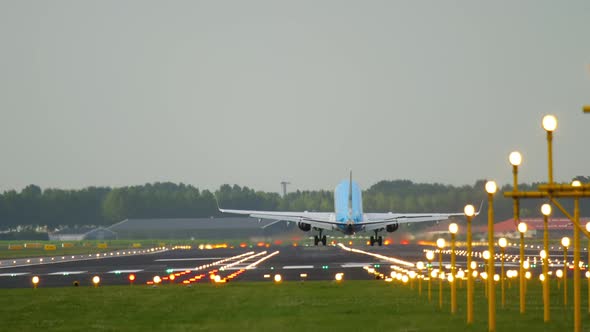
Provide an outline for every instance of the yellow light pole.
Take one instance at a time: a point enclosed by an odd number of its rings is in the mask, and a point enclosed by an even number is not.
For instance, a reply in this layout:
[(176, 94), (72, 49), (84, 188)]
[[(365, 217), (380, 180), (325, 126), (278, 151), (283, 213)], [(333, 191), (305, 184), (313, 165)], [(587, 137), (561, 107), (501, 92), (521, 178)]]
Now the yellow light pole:
[(551, 205), (547, 204), (542, 204), (541, 211), (544, 217), (544, 233), (543, 248), (544, 255), (542, 265), (543, 263), (543, 273), (545, 280), (543, 283), (543, 292), (544, 314), (544, 322), (550, 322), (550, 298), (549, 285), (550, 287), (548, 271), (549, 266), (548, 259), (549, 254), (548, 233), (548, 220), (549, 216), (552, 212)]
[[(581, 249), (580, 242), (580, 229), (576, 226), (580, 224), (579, 197), (574, 197), (574, 229), (573, 233), (574, 241), (574, 277), (573, 275), (574, 283), (573, 289), (574, 315), (574, 331), (581, 331), (581, 315), (580, 311), (581, 303), (581, 287), (580, 264), (580, 253)], [(572, 186), (578, 189), (581, 187), (581, 182), (577, 180), (572, 182)]]
[(424, 263), (420, 261), (416, 263), (416, 268), (418, 269), (419, 273), (418, 277), (419, 287), (419, 296), (423, 295), (422, 294), (422, 271), (424, 268)]
[(456, 289), (456, 283), (457, 285), (456, 276), (456, 255), (455, 257), (456, 234), (458, 231), (458, 225), (455, 223), (450, 223), (449, 226), (449, 231), (451, 234), (451, 274), (452, 278), (451, 285), (451, 314), (455, 314), (457, 310)]
[(443, 278), (444, 274), (442, 268), (442, 250), (445, 246), (445, 241), (443, 238), (439, 238), (436, 242), (437, 246), (439, 250), (439, 272), (438, 276), (439, 282), (439, 306), (442, 310), (443, 304)]
[(519, 275), (520, 273), (519, 280), (519, 285), (520, 307), (520, 313), (524, 315), (526, 307), (525, 286), (525, 275), (524, 266), (525, 262), (524, 247), (524, 236), (527, 230), (527, 224), (521, 221), (518, 225), (518, 230), (520, 234), (520, 254)]
[(543, 128), (545, 129), (547, 134), (548, 152), (548, 176), (549, 184), (553, 184), (553, 171), (552, 142), (553, 134), (552, 136), (553, 131), (557, 128), (557, 119), (552, 115), (547, 115), (543, 117), (542, 124)]
[[(590, 315), (590, 278), (587, 277), (588, 291), (588, 312)], [(590, 239), (589, 237), (588, 246), (588, 266), (590, 269)], [(586, 223), (586, 229), (589, 233), (590, 231), (590, 222)]]
[(432, 270), (432, 262), (434, 258), (434, 252), (432, 251), (427, 251), (426, 253), (426, 257), (429, 262), (427, 270), (428, 274), (428, 299), (430, 303), (432, 300), (431, 284), (432, 276), (431, 272)]
[[(471, 222), (473, 217), (475, 213), (475, 209), (473, 205), (465, 205), (464, 211), (467, 221), (467, 270), (468, 268), (467, 277), (467, 324), (473, 324), (473, 278), (472, 257), (472, 239)], [(590, 297), (590, 290), (589, 292), (589, 299)], [(589, 306), (589, 313), (590, 311), (590, 304)], [(589, 280), (589, 286), (590, 284), (590, 278)]]
[(568, 267), (567, 260), (567, 251), (570, 244), (570, 240), (568, 237), (564, 237), (561, 239), (561, 243), (563, 248), (564, 254), (563, 270), (564, 288), (564, 299), (563, 303), (566, 307), (568, 302), (567, 299), (567, 265)]
[(487, 277), (489, 274), (489, 266), (488, 262), (490, 258), (490, 254), (488, 250), (484, 250), (482, 253), (482, 259), (483, 257), (485, 263), (484, 266), (485, 271), (484, 271), (486, 278), (483, 279), (487, 282), (484, 283), (484, 293), (487, 300), (488, 297), (488, 293), (489, 289), (487, 281)]
[(549, 297), (549, 287), (548, 283), (549, 283), (548, 269), (547, 265), (548, 257), (547, 251), (543, 250), (540, 251), (540, 256), (542, 260), (543, 267), (543, 271), (539, 277), (542, 282), (543, 292), (544, 316), (544, 321), (545, 323), (549, 322), (550, 318)]
[(490, 256), (488, 263), (489, 268), (488, 275), (488, 331), (493, 332), (496, 330), (496, 320), (495, 287), (493, 276), (495, 274), (494, 261), (494, 222), (493, 201), (493, 197), (497, 190), (497, 184), (493, 181), (488, 181), (485, 185), (485, 189), (488, 194), (488, 249)]
[(498, 241), (498, 245), (500, 246), (501, 252), (501, 272), (500, 276), (501, 288), (501, 303), (503, 309), (505, 306), (505, 289), (504, 285), (505, 273), (504, 265), (505, 253), (505, 247), (507, 246), (507, 242), (506, 238), (500, 238)]

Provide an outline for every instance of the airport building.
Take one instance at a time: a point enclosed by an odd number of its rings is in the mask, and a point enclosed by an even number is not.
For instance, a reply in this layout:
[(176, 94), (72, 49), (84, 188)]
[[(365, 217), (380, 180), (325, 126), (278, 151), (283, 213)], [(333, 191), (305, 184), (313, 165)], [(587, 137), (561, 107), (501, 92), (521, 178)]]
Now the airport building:
[(265, 237), (284, 232), (293, 228), (293, 222), (290, 227), (284, 222), (264, 221), (266, 220), (259, 221), (255, 219), (246, 217), (230, 217), (226, 218), (171, 218), (149, 219), (126, 219), (107, 228), (112, 232), (117, 234), (117, 238), (122, 239), (201, 239), (205, 238), (214, 239), (247, 238), (256, 237)]
[(117, 234), (113, 231), (107, 228), (99, 227), (82, 227), (73, 229), (67, 228), (63, 229), (56, 232), (48, 233), (49, 240), (54, 241), (70, 241), (93, 240), (112, 240), (117, 238)]

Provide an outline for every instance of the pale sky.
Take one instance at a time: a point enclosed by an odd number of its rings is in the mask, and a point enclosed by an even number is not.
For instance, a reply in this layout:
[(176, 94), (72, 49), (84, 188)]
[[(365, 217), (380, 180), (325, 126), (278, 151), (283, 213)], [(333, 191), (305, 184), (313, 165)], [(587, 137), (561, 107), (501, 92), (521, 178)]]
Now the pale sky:
[(0, 0), (0, 191), (36, 184), (43, 187), (80, 188), (92, 185), (120, 186), (159, 181), (182, 182), (211, 190), (226, 182), (268, 191), (280, 191), (281, 180), (293, 182), (289, 189), (331, 189), (353, 169), (354, 177), (364, 189), (384, 178), (459, 185), (470, 184), (487, 177), (502, 183), (512, 182), (508, 154), (517, 148), (525, 157), (520, 176), (525, 182), (546, 180), (546, 136), (540, 125), (543, 114), (554, 113), (560, 121), (555, 136), (555, 178), (565, 182), (577, 175), (590, 175), (590, 114), (582, 114), (581, 105), (590, 103), (590, 1), (315, 1), (122, 1), (50, 1)]

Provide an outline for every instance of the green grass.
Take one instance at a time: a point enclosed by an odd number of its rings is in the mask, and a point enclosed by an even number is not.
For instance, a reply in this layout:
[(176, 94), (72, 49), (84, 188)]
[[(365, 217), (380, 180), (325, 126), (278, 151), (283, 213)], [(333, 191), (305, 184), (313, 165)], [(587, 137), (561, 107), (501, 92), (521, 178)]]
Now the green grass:
[[(475, 323), (471, 326), (465, 325), (465, 288), (458, 288), (459, 312), (453, 317), (449, 312), (449, 289), (445, 286), (443, 310), (438, 308), (438, 290), (433, 286), (433, 303), (428, 303), (425, 282), (422, 297), (418, 296), (417, 287), (372, 281), (345, 281), (339, 285), (333, 282), (287, 282), (277, 285), (267, 282), (238, 282), (221, 285), (199, 284), (192, 287), (169, 285), (155, 288), (142, 285), (101, 287), (18, 289), (3, 290), (0, 299), (0, 321), (3, 327), (16, 331), (229, 331), (364, 331), (368, 330), (387, 331), (487, 331), (487, 304), (481, 284), (476, 285)], [(562, 291), (552, 284), (552, 321), (544, 325), (540, 283), (531, 281), (528, 290), (527, 314), (519, 315), (518, 290), (515, 286), (507, 290), (507, 307), (500, 309), (500, 295), (498, 286), (497, 331), (559, 331), (572, 330), (572, 310), (562, 308)], [(586, 332), (590, 324), (584, 287), (582, 313)]]

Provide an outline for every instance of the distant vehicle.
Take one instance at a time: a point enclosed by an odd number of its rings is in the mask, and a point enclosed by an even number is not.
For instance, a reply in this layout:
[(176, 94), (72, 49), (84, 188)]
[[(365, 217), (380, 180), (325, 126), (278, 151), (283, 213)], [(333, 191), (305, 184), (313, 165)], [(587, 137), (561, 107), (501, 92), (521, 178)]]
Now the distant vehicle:
[(446, 220), (453, 216), (463, 216), (464, 213), (363, 213), (362, 202), (362, 196), (360, 188), (356, 182), (352, 181), (352, 171), (349, 180), (342, 180), (336, 187), (334, 193), (335, 212), (285, 212), (263, 211), (219, 209), (222, 213), (244, 214), (254, 218), (296, 222), (299, 228), (306, 232), (312, 229), (319, 232), (314, 238), (314, 244), (317, 245), (321, 242), (325, 246), (327, 241), (326, 236), (321, 234), (325, 230), (336, 230), (348, 235), (366, 231), (373, 231), (376, 235), (369, 238), (371, 247), (376, 243), (381, 246), (383, 242), (383, 237), (378, 235), (380, 231), (394, 232), (398, 229), (400, 223), (410, 223)]

